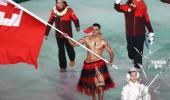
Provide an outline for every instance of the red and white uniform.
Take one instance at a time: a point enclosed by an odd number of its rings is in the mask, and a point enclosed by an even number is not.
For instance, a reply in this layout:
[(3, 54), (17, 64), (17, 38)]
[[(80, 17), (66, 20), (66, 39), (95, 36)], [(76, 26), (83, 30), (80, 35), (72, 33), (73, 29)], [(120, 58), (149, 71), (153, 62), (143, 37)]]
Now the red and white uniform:
[[(72, 37), (72, 30), (71, 21), (73, 21), (75, 25), (76, 28), (79, 28), (80, 26), (79, 21), (77, 17), (73, 11), (72, 8), (68, 7), (67, 3), (65, 1), (64, 3), (64, 8), (61, 10), (59, 10), (57, 6), (52, 9), (48, 23), (51, 24), (53, 24), (55, 21), (55, 24), (56, 28), (57, 28), (63, 32), (66, 33), (68, 33), (69, 36)], [(47, 37), (49, 34), (49, 30), (50, 32), (51, 27), (47, 26), (45, 34)], [(59, 37), (63, 37), (61, 34), (56, 31), (56, 36)]]
[(148, 29), (149, 33), (152, 33), (153, 31), (153, 29), (150, 22), (149, 16), (147, 10), (147, 8), (143, 0), (141, 0), (135, 3), (135, 5), (137, 7), (133, 7), (128, 4), (119, 4), (121, 3), (117, 4), (115, 3), (114, 7), (116, 11), (117, 10), (119, 12), (120, 12), (124, 13), (125, 17), (126, 30), (126, 34), (132, 36), (138, 36), (142, 35), (146, 33), (146, 28)]

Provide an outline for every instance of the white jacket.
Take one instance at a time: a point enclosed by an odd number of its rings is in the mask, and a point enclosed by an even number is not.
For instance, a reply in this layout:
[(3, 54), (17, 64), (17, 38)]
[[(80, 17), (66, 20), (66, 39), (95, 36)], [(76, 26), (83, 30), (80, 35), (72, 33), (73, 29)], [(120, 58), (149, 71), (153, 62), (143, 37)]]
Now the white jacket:
[(130, 82), (128, 84), (124, 86), (121, 94), (121, 100), (151, 100), (151, 97), (148, 91), (148, 87), (144, 86), (144, 85), (137, 82), (136, 83)]

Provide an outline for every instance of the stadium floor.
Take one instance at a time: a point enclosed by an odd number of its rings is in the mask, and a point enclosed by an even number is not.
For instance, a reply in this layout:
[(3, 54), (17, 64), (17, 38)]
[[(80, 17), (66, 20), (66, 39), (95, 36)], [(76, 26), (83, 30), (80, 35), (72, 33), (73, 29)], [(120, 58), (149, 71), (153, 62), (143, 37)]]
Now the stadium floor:
[[(83, 61), (86, 56), (86, 53), (84, 49), (80, 47), (76, 47), (76, 66), (73, 68), (68, 67), (68, 72), (63, 74), (59, 73), (58, 59), (57, 56), (57, 46), (56, 41), (54, 35), (54, 30), (51, 30), (50, 35), (47, 41), (44, 40), (43, 44), (39, 58), (39, 70), (34, 70), (33, 66), (21, 63), (13, 65), (0, 65), (0, 100), (91, 100), (88, 96), (78, 93), (75, 88), (81, 72)], [(73, 8), (77, 16), (79, 17), (81, 25), (81, 30), (82, 30), (96, 22), (100, 23), (102, 27), (102, 31), (105, 38), (109, 43), (114, 51), (115, 55), (115, 59), (114, 64), (119, 67), (118, 71), (110, 67), (109, 66), (109, 70), (116, 83), (116, 88), (110, 90), (106, 92), (105, 96), (105, 100), (120, 100), (120, 95), (122, 87), (126, 84), (125, 76), (127, 72), (132, 65), (127, 56), (125, 34), (124, 18), (123, 14), (117, 13), (113, 8), (113, 0), (102, 1), (96, 0), (67, 0), (68, 4)], [(170, 22), (169, 24), (170, 17), (170, 5), (162, 3), (158, 0), (145, 0), (147, 4), (150, 17), (154, 30), (156, 34), (156, 40), (153, 46), (151, 47), (152, 53), (150, 56), (150, 60), (167, 60), (170, 56), (170, 38)], [(55, 4), (55, 0), (32, 0), (25, 2), (19, 3), (24, 7), (38, 16), (47, 21), (51, 10)], [(152, 100), (169, 100), (170, 86), (170, 75), (169, 77), (170, 70), (168, 70), (160, 75), (160, 76), (154, 83), (149, 90), (153, 91), (155, 88), (160, 86), (161, 87), (157, 90), (161, 92), (159, 94), (152, 92)], [(147, 73), (148, 77), (146, 84), (150, 82), (161, 69), (155, 69), (153, 64), (149, 60), (149, 67), (147, 67), (147, 60), (143, 58), (143, 64), (144, 68)], [(80, 38), (84, 36), (83, 32), (77, 33), (73, 27), (74, 33), (74, 39), (78, 40)], [(148, 57), (149, 51), (145, 46), (144, 55)], [(105, 54), (104, 56), (107, 60), (108, 56), (109, 55)], [(167, 65), (163, 65), (162, 68), (168, 67)]]

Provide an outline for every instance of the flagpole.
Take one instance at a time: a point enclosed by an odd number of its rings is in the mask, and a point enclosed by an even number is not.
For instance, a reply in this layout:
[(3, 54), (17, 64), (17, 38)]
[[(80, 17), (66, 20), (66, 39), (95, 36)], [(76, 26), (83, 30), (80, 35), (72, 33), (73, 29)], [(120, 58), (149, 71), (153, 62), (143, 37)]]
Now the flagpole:
[[(65, 35), (65, 33), (64, 33), (60, 30), (55, 27), (42, 19), (29, 11), (23, 7), (11, 0), (6, 0), (11, 3), (22, 10), (29, 14), (44, 24), (49, 26), (59, 32), (60, 34)], [(100, 59), (104, 61), (108, 64), (110, 64), (110, 62), (105, 59), (92, 51), (92, 50), (89, 49), (85, 46), (80, 43), (69, 36), (67, 36), (67, 38), (81, 46), (83, 48), (87, 50), (88, 51), (93, 54)], [(111, 65), (113, 68), (118, 69), (118, 67), (114, 65)]]
[(149, 88), (161, 74), (169, 69), (170, 69), (170, 67), (169, 67), (167, 68), (166, 68), (160, 71), (153, 79), (148, 86)]

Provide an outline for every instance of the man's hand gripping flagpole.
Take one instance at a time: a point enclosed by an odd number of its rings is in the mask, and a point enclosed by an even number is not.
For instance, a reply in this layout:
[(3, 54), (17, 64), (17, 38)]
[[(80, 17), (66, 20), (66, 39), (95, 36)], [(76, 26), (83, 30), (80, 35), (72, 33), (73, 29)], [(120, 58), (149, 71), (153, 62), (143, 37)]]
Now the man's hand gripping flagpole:
[[(50, 26), (52, 28), (57, 31), (61, 34), (65, 36), (65, 33), (61, 31), (52, 25), (42, 19), (29, 11), (23, 7), (11, 0), (6, 0), (11, 3), (17, 7), (24, 11), (32, 16), (46, 25)], [(104, 61), (108, 64), (112, 66), (113, 68), (118, 69), (118, 67), (112, 64), (110, 64), (110, 62), (97, 54), (92, 51), (80, 43), (69, 36), (66, 36), (66, 38), (67, 38), (81, 46), (81, 47), (85, 49), (96, 56), (100, 59)]]

